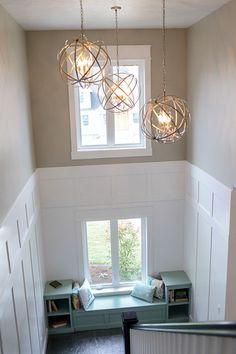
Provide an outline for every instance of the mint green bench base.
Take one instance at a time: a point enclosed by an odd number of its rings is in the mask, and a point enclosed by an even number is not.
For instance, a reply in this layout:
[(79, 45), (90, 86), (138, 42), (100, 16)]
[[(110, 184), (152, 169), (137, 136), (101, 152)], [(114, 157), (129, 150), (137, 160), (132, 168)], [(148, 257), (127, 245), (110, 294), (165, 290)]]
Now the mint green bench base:
[(136, 312), (140, 323), (157, 323), (166, 322), (166, 302), (163, 300), (159, 300), (155, 299), (153, 303), (150, 303), (140, 300), (129, 295), (116, 295), (112, 296), (97, 297), (93, 303), (90, 306), (87, 311), (82, 310), (73, 310), (73, 326), (75, 331), (91, 330), (95, 329), (118, 328), (122, 326), (121, 313), (125, 311), (134, 311)]

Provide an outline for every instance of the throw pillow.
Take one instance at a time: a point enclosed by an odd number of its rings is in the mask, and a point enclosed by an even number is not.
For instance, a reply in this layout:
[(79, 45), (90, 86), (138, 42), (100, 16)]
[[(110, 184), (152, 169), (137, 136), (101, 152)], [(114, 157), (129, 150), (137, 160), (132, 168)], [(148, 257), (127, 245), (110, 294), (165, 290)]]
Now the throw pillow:
[(137, 283), (131, 293), (131, 296), (141, 299), (148, 302), (153, 302), (153, 297), (155, 289), (155, 286), (146, 285), (142, 283)]
[(164, 295), (164, 285), (163, 281), (155, 278), (150, 277), (148, 278), (150, 286), (155, 286), (154, 298), (155, 297), (159, 299), (162, 299)]
[(74, 282), (72, 292), (72, 296), (71, 294), (73, 308), (76, 310), (79, 310), (80, 306), (79, 291), (79, 287), (80, 287), (78, 282)]
[(89, 306), (94, 300), (95, 298), (93, 294), (89, 283), (87, 279), (85, 279), (83, 285), (81, 286), (79, 290), (79, 294), (82, 304), (84, 308), (84, 310), (87, 310)]

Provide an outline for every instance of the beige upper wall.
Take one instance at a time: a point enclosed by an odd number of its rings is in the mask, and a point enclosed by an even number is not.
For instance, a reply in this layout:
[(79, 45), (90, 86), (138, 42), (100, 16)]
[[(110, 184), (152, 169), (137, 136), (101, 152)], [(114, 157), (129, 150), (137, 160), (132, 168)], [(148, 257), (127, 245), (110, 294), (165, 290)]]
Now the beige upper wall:
[(1, 104), (0, 117), (0, 223), (6, 215), (22, 188), (34, 170), (35, 167), (32, 141), (32, 132), (30, 111), (28, 85), (27, 63), (25, 33), (5, 11), (0, 5), (0, 100)]
[(236, 76), (236, 37), (235, 33), (236, 13), (236, 0), (229, 2), (229, 3), (191, 28), (188, 32), (188, 69), (187, 73), (188, 79), (188, 98), (192, 114), (192, 121), (190, 130), (188, 135), (187, 150), (187, 160), (204, 170), (228, 186), (236, 186)]
[[(180, 160), (185, 159), (185, 139), (177, 143), (164, 145), (153, 143), (153, 157), (110, 159), (82, 160), (71, 160), (68, 91), (67, 86), (62, 80), (58, 71), (57, 54), (64, 44), (66, 39), (72, 39), (78, 37), (79, 31), (37, 31), (27, 33), (27, 42), (29, 65), (31, 98), (37, 167), (65, 166), (74, 165), (141, 162), (176, 160)], [(184, 97), (186, 96), (186, 30), (167, 30), (167, 78), (168, 92)], [(119, 36), (120, 44), (150, 44), (152, 47), (152, 96), (154, 97), (161, 93), (162, 87), (162, 34), (160, 30), (119, 30)], [(114, 31), (105, 30), (101, 31), (87, 31), (88, 37), (94, 40), (101, 39), (108, 45), (114, 44)]]

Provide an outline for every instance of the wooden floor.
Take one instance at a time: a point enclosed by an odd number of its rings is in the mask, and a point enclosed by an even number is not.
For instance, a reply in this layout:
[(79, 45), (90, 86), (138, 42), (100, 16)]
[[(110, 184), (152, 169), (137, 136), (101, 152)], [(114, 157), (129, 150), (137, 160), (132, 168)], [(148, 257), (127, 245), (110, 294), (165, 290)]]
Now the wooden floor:
[(124, 354), (124, 344), (123, 337), (121, 329), (110, 329), (106, 330), (90, 331), (83, 332), (79, 332), (72, 334), (64, 334), (49, 336), (46, 354)]

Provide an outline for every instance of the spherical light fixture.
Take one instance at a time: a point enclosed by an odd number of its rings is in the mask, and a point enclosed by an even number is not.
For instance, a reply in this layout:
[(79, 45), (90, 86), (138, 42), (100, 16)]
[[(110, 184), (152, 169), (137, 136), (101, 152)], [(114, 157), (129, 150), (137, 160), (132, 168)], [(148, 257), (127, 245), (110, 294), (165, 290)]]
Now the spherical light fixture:
[(117, 58), (116, 72), (105, 76), (101, 82), (98, 91), (98, 96), (101, 104), (104, 109), (109, 111), (113, 113), (120, 113), (125, 112), (133, 108), (137, 102), (139, 97), (139, 93), (138, 84), (137, 78), (132, 74), (121, 72), (120, 73), (119, 58), (118, 29), (118, 22), (117, 11), (122, 8), (119, 6), (115, 6), (110, 9), (115, 10), (116, 32), (116, 60)]
[(61, 50), (58, 55), (59, 68), (62, 78), (74, 85), (78, 84), (80, 86), (84, 88), (89, 86), (92, 84), (99, 84), (103, 77), (103, 72), (106, 66), (106, 65), (110, 63), (110, 59), (108, 53), (103, 47), (103, 43), (99, 41), (92, 42), (88, 40), (84, 33), (83, 18), (83, 9), (82, 0), (80, 0), (81, 18), (81, 35), (74, 40), (70, 41), (66, 41), (65, 45)]
[(142, 121), (142, 126), (141, 126), (143, 134), (149, 139), (164, 143), (173, 143), (180, 139), (185, 133), (190, 118), (190, 114), (187, 102), (183, 99), (176, 96), (168, 95), (166, 93), (166, 39), (165, 16), (165, 0), (163, 0), (163, 94), (155, 99), (152, 99), (145, 104), (141, 109)]
[(142, 130), (148, 139), (156, 140), (158, 142), (167, 143), (171, 143), (176, 141), (180, 139), (184, 134), (186, 130), (188, 120), (190, 116), (188, 106), (186, 101), (178, 97), (174, 96), (161, 96), (156, 99), (151, 100), (145, 104), (142, 108), (141, 112), (142, 118)]
[(137, 102), (138, 94), (137, 80), (133, 74), (123, 73), (118, 73), (116, 74), (112, 74), (104, 77), (100, 85), (98, 90), (98, 94), (100, 102), (104, 109), (114, 113), (118, 113), (125, 112), (133, 108), (136, 102)]

